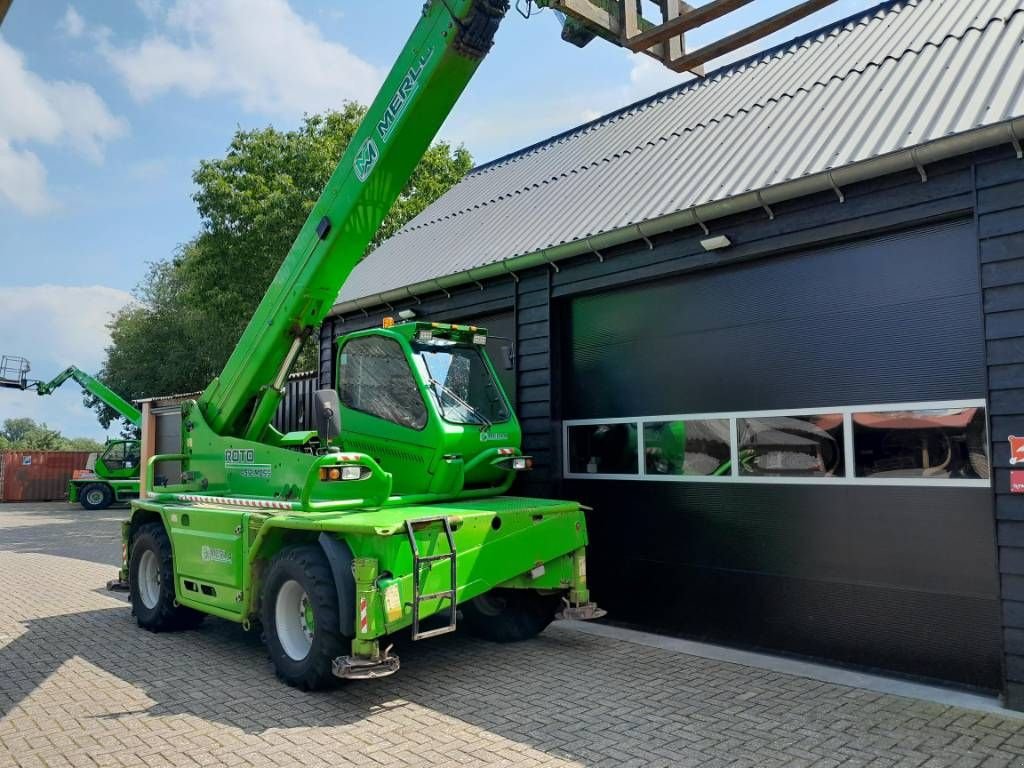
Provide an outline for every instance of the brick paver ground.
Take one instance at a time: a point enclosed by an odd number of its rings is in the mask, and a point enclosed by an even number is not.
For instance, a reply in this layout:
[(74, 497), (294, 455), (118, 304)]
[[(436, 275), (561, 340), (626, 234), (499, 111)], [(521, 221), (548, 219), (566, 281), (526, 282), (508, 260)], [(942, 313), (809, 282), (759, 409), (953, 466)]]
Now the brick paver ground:
[(344, 765), (701, 766), (1024, 766), (1024, 722), (755, 669), (583, 634), (557, 624), (535, 641), (502, 647), (455, 635), (400, 647), (404, 667), (390, 679), (350, 684), (327, 694), (302, 694), (277, 682), (259, 641), (226, 622), (211, 620), (195, 633), (154, 635), (136, 628), (124, 599), (102, 590), (120, 553), (116, 527), (122, 512), (88, 513), (63, 504), (0, 506), (0, 766), (340, 766)]

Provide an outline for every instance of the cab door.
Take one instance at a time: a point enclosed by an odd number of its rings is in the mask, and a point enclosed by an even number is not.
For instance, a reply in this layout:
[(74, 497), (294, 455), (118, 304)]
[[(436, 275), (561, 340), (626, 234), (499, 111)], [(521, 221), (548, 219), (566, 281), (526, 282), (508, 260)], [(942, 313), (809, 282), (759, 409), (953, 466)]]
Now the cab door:
[(352, 337), (344, 343), (339, 354), (338, 394), (341, 405), (343, 449), (364, 453), (372, 457), (394, 477), (393, 494), (424, 493), (430, 484), (430, 472), (435, 443), (428, 428), (429, 414), (422, 393), (415, 379), (403, 346), (399, 341), (382, 333)]

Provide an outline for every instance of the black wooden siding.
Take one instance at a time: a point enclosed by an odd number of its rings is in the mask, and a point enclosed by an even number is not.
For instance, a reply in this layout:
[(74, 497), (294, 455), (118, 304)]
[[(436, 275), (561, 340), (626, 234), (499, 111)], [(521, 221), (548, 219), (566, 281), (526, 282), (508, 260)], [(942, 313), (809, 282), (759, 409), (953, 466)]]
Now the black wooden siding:
[(1003, 631), (1007, 705), (1024, 710), (1024, 496), (1009, 493), (1010, 471), (1007, 435), (1024, 435), (1024, 160), (998, 160), (978, 163), (976, 167), (977, 224), (986, 331), (991, 439), (993, 444), (995, 507), (998, 527), (999, 565), (1003, 604)]
[(1008, 145), (975, 155), (953, 159), (927, 168), (927, 182), (915, 172), (905, 172), (844, 188), (844, 203), (834, 193), (821, 193), (774, 206), (771, 211), (753, 211), (711, 223), (712, 234), (727, 232), (735, 245), (724, 252), (705, 253), (698, 242), (706, 235), (694, 227), (563, 262), (554, 267), (542, 267), (437, 294), (395, 305), (327, 319), (321, 332), (321, 385), (328, 386), (334, 377), (334, 339), (344, 332), (378, 324), (383, 317), (408, 306), (424, 316), (471, 317), (513, 310), (517, 319), (518, 412), (524, 429), (524, 450), (538, 457), (537, 469), (518, 490), (523, 493), (563, 496), (568, 490), (561, 479), (561, 384), (558, 372), (561, 300), (582, 294), (722, 265), (965, 216), (976, 215), (986, 322), (988, 379), (994, 467), (994, 485), (1003, 608), (1006, 700), (1010, 706), (1024, 710), (1024, 497), (1010, 496), (1007, 434), (1024, 434), (1024, 197), (1024, 164)]

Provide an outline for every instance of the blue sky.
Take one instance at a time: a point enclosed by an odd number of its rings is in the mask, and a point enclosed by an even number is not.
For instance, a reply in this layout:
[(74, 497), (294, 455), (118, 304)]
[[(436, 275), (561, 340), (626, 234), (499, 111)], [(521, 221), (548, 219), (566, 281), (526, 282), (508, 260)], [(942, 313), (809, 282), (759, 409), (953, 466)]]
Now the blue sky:
[[(105, 325), (110, 313), (126, 303), (151, 262), (168, 257), (200, 226), (191, 198), (191, 174), (200, 159), (221, 156), (236, 128), (295, 127), (304, 112), (318, 112), (349, 99), (369, 101), (415, 22), (423, 2), (413, 0), (366, 3), (349, 0), (77, 0), (15, 0), (0, 31), (0, 352), (30, 357), (35, 377), (48, 378), (70, 363), (96, 371), (109, 341)], [(562, 42), (550, 11), (525, 20), (512, 11), (499, 31), (496, 46), (441, 132), (441, 137), (467, 146), (478, 163), (489, 160), (683, 81), (651, 60), (596, 41), (582, 51)], [(104, 436), (72, 385), (51, 399), (12, 391), (0, 391), (0, 419), (28, 415), (72, 435)], [(792, 4), (783, 0), (756, 0), (750, 6), (688, 36), (691, 49)], [(734, 59), (784, 41), (874, 4), (860, 0), (843, 0), (729, 59)]]

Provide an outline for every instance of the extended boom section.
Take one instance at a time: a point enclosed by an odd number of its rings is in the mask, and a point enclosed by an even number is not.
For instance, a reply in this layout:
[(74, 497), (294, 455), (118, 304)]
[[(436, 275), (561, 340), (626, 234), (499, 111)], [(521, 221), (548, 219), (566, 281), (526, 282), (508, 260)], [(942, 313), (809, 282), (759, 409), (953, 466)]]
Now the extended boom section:
[(141, 426), (141, 413), (137, 408), (99, 380), (74, 366), (70, 366), (48, 383), (41, 382), (36, 385), (37, 394), (43, 396), (52, 394), (68, 380), (73, 380), (88, 392), (112, 409), (137, 428)]

